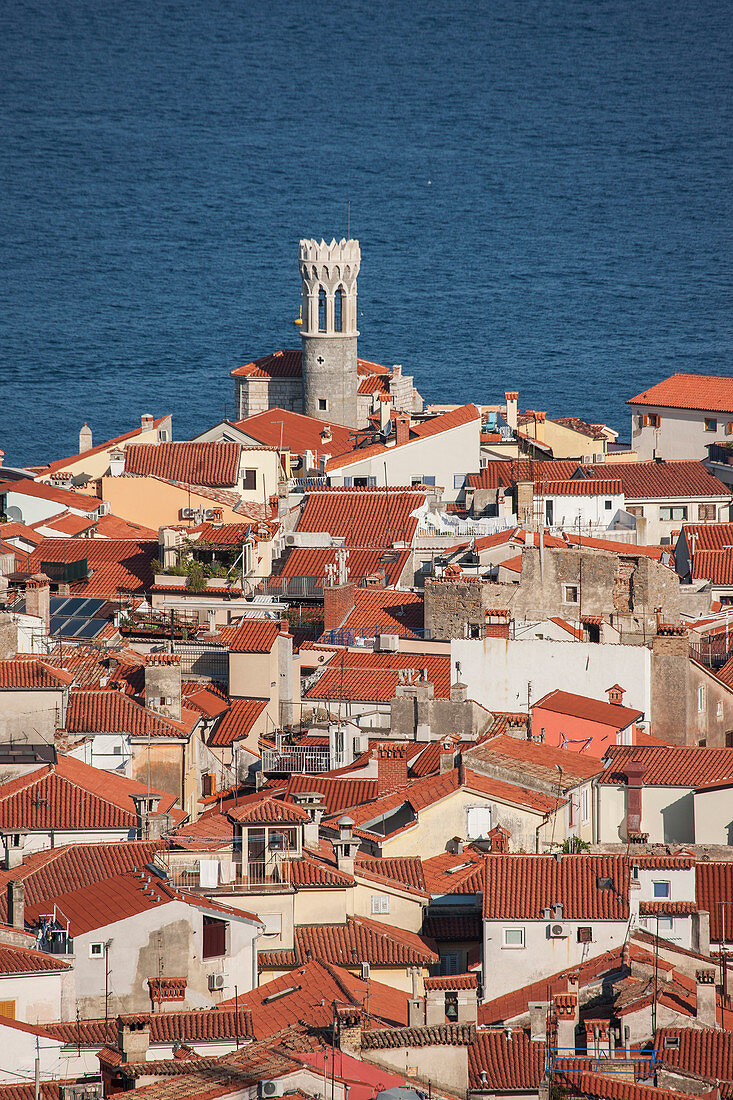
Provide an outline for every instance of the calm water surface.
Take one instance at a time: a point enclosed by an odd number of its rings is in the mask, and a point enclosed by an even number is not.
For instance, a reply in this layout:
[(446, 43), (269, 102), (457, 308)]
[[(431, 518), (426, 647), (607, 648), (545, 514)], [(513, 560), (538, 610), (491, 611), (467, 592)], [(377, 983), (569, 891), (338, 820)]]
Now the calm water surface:
[(177, 439), (201, 430), (233, 407), (230, 369), (279, 346), (297, 346), (299, 236), (344, 234), (348, 199), (363, 255), (360, 283), (360, 353), (386, 363), (401, 362), (428, 400), (500, 401), (505, 388), (519, 388), (521, 405), (608, 421), (629, 437), (625, 399), (675, 369), (731, 373), (731, 174), (733, 8), (720, 0), (584, 0), (396, 3), (379, 0), (313, 4), (179, 0), (175, 3), (20, 0), (0, 6), (0, 442), (8, 463), (39, 462), (75, 451), (80, 423), (88, 419), (97, 442), (133, 427), (142, 412), (172, 412)]

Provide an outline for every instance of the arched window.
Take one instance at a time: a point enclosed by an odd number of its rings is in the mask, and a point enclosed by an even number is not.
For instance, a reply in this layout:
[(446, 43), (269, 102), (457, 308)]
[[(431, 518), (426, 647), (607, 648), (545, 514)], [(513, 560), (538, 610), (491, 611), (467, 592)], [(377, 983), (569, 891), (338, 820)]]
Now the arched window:
[(340, 286), (335, 292), (334, 301), (334, 330), (341, 333), (343, 326), (342, 322), (343, 312), (343, 291)]
[(318, 300), (318, 328), (320, 332), (326, 332), (326, 310), (327, 306), (326, 293), (323, 287), (320, 286)]

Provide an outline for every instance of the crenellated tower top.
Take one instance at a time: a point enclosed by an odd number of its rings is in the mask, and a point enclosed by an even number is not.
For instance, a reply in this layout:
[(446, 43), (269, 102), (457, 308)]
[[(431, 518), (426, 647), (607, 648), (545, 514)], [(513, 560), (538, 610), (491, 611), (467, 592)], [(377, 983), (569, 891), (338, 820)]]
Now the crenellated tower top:
[(361, 258), (359, 240), (344, 238), (337, 242), (334, 238), (329, 243), (324, 240), (301, 239), (299, 246), (299, 267), (302, 283), (302, 335), (346, 337), (357, 337), (357, 278)]

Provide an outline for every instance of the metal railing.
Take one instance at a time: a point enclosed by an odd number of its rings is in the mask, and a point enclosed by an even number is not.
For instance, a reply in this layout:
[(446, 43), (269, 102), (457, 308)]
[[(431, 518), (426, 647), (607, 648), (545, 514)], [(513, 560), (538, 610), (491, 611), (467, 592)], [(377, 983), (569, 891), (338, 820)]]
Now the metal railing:
[(657, 1064), (656, 1051), (644, 1052), (631, 1051), (627, 1053), (623, 1047), (612, 1049), (597, 1049), (589, 1052), (568, 1047), (548, 1047), (546, 1049), (546, 1072), (550, 1074), (564, 1071), (608, 1075), (616, 1073), (620, 1076), (629, 1074), (629, 1070), (633, 1067), (635, 1078), (645, 1078), (651, 1076)]
[(175, 865), (165, 867), (169, 883), (177, 889), (203, 892), (207, 894), (248, 893), (285, 890), (291, 889), (290, 859), (279, 857), (264, 861), (248, 861), (236, 866), (230, 881), (222, 881), (218, 872), (215, 884), (201, 869), (199, 865), (176, 869)]
[(269, 772), (302, 773), (315, 774), (329, 771), (331, 767), (330, 752), (325, 748), (300, 748), (296, 746), (283, 746), (281, 750), (262, 749), (262, 771)]

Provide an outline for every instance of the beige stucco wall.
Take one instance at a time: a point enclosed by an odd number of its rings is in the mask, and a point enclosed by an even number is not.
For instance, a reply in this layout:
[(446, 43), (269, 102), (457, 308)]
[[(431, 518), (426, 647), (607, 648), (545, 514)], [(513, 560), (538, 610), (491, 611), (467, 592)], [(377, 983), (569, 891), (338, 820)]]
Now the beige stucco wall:
[(1, 690), (0, 695), (0, 742), (4, 742), (31, 734), (32, 740), (53, 744), (55, 730), (64, 724), (64, 712), (63, 708), (64, 694), (61, 690), (48, 689), (46, 690)]
[[(658, 458), (707, 460), (706, 445), (725, 436), (726, 422), (733, 420), (733, 412), (728, 415), (722, 413), (697, 410), (669, 409), (651, 405), (647, 406), (632, 406), (632, 445), (642, 460), (653, 459), (655, 447)], [(640, 427), (638, 423), (639, 417), (649, 413), (659, 415), (661, 423), (658, 430), (650, 426)], [(716, 419), (717, 431), (705, 431), (704, 422), (706, 417)]]
[[(358, 880), (353, 891), (353, 911), (355, 915), (377, 920), (411, 932), (419, 932), (422, 925), (425, 904), (418, 897), (402, 894), (379, 883), (364, 879)], [(372, 914), (371, 900), (374, 895), (389, 896), (389, 914)]]
[[(76, 475), (82, 473), (88, 474), (93, 478), (99, 477), (106, 473), (109, 468), (110, 461), (109, 457), (111, 449), (124, 450), (129, 446), (152, 443), (157, 443), (159, 439), (159, 430), (167, 431), (167, 441), (171, 442), (172, 434), (171, 417), (166, 417), (158, 428), (152, 428), (148, 430), (141, 430), (132, 438), (115, 445), (107, 447), (95, 454), (85, 453), (68, 462), (64, 462), (63, 470)], [(50, 480), (49, 475), (41, 475), (39, 479), (46, 482)], [(78, 435), (73, 443), (78, 446)]]
[(109, 502), (112, 513), (124, 519), (156, 530), (161, 526), (175, 525), (188, 522), (182, 519), (181, 510), (188, 507), (200, 510), (221, 508), (223, 523), (238, 523), (243, 520), (231, 507), (207, 496), (146, 476), (121, 475), (117, 477), (103, 476), (99, 480), (101, 498)]
[(72, 1018), (71, 1013), (73, 997), (63, 996), (64, 984), (73, 983), (73, 972), (51, 972), (39, 971), (18, 975), (0, 977), (0, 1001), (12, 1001), (15, 1005), (15, 1019), (28, 1023), (47, 1023), (53, 1021)]
[(422, 1046), (418, 1048), (401, 1047), (363, 1051), (361, 1056), (367, 1061), (403, 1075), (416, 1078), (435, 1087), (447, 1090), (454, 1095), (463, 1095), (468, 1086), (468, 1049), (464, 1046), (449, 1046)]
[(696, 792), (693, 797), (694, 803), (695, 842), (699, 844), (712, 844), (729, 845), (733, 844), (733, 788), (727, 787), (720, 789)]

